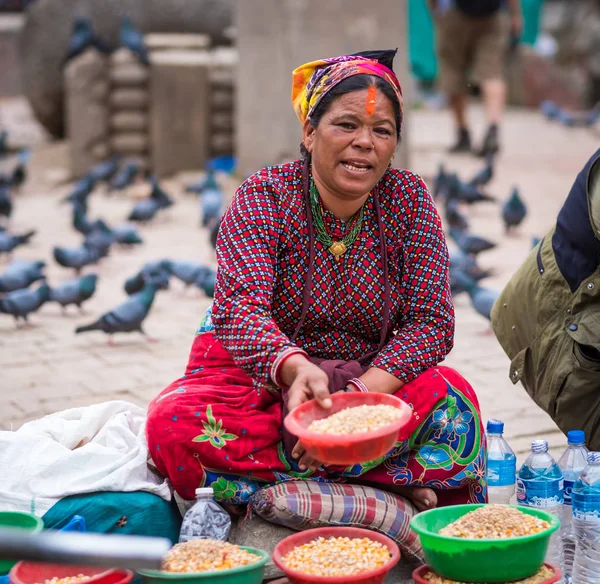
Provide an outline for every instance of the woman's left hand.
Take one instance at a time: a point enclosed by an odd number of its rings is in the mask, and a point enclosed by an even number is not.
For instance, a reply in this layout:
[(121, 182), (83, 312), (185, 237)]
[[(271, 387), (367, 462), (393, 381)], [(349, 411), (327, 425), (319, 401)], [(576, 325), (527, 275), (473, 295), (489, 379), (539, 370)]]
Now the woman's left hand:
[(298, 463), (300, 470), (305, 470), (307, 469), (313, 471), (313, 472), (327, 465), (307, 454), (304, 448), (298, 440), (292, 452), (292, 457), (295, 459), (299, 459)]

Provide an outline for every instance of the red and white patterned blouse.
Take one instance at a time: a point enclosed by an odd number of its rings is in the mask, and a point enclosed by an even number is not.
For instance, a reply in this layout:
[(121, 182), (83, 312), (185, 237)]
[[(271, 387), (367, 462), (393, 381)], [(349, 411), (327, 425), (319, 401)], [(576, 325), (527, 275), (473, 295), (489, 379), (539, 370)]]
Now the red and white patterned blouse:
[[(218, 274), (212, 317), (216, 335), (238, 365), (253, 377), (256, 387), (273, 387), (276, 374), (274, 367), (291, 348), (299, 347), (311, 356), (345, 360), (356, 359), (378, 348), (381, 330), (384, 286), (378, 224), (371, 197), (367, 198), (361, 232), (339, 261), (315, 238), (315, 261), (312, 292), (308, 313), (294, 344), (290, 340), (301, 314), (304, 277), (307, 271), (309, 242), (305, 207), (302, 189), (302, 162), (296, 161), (285, 165), (264, 168), (241, 184), (223, 218), (217, 243)], [(453, 346), (454, 311), (450, 293), (448, 268), (449, 258), (440, 218), (425, 184), (420, 177), (408, 171), (389, 168), (377, 186), (387, 243), (393, 336), (370, 364), (407, 382), (443, 360)], [(344, 222), (325, 210), (325, 225), (334, 240), (345, 236)]]

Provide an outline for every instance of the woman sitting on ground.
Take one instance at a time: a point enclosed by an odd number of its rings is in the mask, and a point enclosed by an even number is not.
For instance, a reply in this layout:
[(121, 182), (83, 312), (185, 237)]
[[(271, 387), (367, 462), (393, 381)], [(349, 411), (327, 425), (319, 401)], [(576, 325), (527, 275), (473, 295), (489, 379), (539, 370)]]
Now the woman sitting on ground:
[[(468, 382), (452, 369), (438, 366), (453, 346), (454, 314), (449, 287), (447, 247), (437, 211), (422, 179), (409, 171), (392, 168), (391, 162), (400, 140), (402, 120), (402, 89), (392, 69), (394, 51), (378, 51), (311, 62), (293, 71), (293, 106), (303, 126), (302, 160), (263, 169), (242, 183), (223, 219), (217, 242), (218, 274), (214, 304), (203, 319), (193, 343), (185, 375), (165, 389), (150, 405), (146, 431), (151, 457), (182, 498), (193, 499), (196, 487), (212, 486), (217, 500), (227, 504), (245, 504), (257, 489), (277, 481), (298, 479), (363, 483), (410, 497), (419, 509), (486, 500), (485, 445), (477, 397)], [(396, 448), (378, 460), (345, 468), (324, 466), (284, 439), (282, 412), (315, 397), (325, 408), (330, 405), (329, 394), (340, 390), (392, 393), (410, 405), (413, 416), (401, 433)]]

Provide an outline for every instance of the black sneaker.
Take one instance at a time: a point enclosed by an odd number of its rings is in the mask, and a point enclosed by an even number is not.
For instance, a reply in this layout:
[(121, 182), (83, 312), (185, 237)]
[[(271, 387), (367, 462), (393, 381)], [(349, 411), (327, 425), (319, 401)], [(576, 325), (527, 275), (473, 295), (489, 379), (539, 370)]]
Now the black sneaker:
[(457, 142), (449, 149), (449, 153), (467, 153), (471, 152), (471, 142), (470, 135), (469, 131), (465, 128), (459, 128)]
[(488, 130), (480, 150), (476, 153), (480, 157), (485, 157), (489, 155), (494, 155), (499, 151), (500, 147), (498, 133), (498, 127), (495, 125), (491, 125)]

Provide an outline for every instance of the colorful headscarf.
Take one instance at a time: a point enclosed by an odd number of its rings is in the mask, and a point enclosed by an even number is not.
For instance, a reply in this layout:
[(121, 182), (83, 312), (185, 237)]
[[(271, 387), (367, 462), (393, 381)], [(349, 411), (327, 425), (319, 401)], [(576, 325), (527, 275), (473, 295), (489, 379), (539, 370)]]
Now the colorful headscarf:
[(392, 70), (375, 59), (360, 55), (348, 55), (309, 62), (295, 69), (293, 73), (292, 102), (297, 116), (302, 123), (311, 116), (315, 108), (326, 93), (339, 83), (351, 76), (362, 74), (373, 75), (384, 79), (394, 89), (400, 105), (402, 105), (402, 90), (397, 77)]

